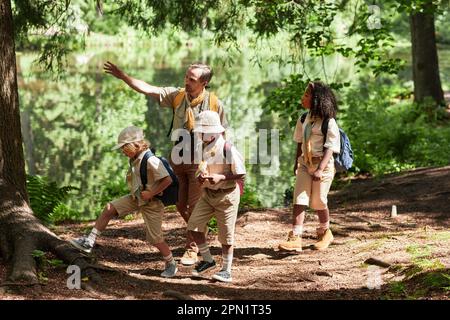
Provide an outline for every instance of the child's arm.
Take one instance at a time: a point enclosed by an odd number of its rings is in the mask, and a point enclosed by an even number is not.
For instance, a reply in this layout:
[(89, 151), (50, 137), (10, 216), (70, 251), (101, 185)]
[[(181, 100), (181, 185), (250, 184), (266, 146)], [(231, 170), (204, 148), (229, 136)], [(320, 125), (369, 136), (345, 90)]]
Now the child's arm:
[(294, 173), (295, 177), (297, 175), (298, 163), (298, 159), (301, 155), (302, 152), (301, 149), (302, 144), (301, 143), (297, 143), (297, 147), (295, 159), (294, 169)]
[(324, 155), (317, 169), (313, 174), (312, 176), (314, 181), (319, 181), (322, 179), (323, 171), (329, 162), (331, 157), (332, 157), (333, 151), (332, 149), (325, 149)]
[(154, 189), (150, 191), (142, 191), (141, 194), (142, 199), (146, 201), (149, 200), (154, 197), (154, 196), (159, 194), (164, 191), (167, 187), (171, 185), (172, 181), (172, 179), (170, 176), (166, 176), (166, 177), (158, 181), (158, 183)]
[(231, 174), (213, 174), (209, 176), (203, 176), (203, 179), (207, 179), (209, 180), (211, 184), (215, 184), (221, 181), (236, 180), (238, 180), (244, 177), (246, 175), (244, 174), (235, 174), (229, 173)]

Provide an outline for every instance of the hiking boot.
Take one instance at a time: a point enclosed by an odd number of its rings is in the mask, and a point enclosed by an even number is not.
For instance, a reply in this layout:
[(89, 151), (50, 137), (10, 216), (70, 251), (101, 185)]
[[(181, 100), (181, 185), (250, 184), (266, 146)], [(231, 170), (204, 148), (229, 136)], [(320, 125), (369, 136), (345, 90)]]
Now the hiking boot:
[(216, 262), (214, 260), (211, 262), (205, 261), (201, 261), (197, 264), (192, 272), (193, 276), (197, 276), (215, 267), (216, 266)]
[(293, 231), (289, 231), (287, 242), (286, 240), (278, 245), (279, 250), (290, 251), (296, 251), (298, 252), (302, 251), (302, 240), (301, 236), (295, 235), (294, 236)]
[(192, 249), (188, 248), (190, 249), (187, 249), (180, 260), (180, 263), (183, 265), (187, 266), (194, 265), (198, 260), (197, 256), (198, 256), (197, 252)]
[(174, 277), (178, 271), (177, 266), (175, 261), (171, 263), (166, 263), (165, 268), (165, 269), (161, 274), (161, 276), (167, 278)]
[(82, 237), (70, 240), (69, 242), (75, 247), (80, 250), (86, 253), (91, 253), (93, 246), (93, 245), (86, 236), (82, 236)]
[(232, 280), (231, 273), (225, 270), (222, 270), (212, 276), (212, 278), (219, 281), (228, 283), (232, 282)]
[(333, 235), (330, 229), (327, 229), (324, 231), (320, 229), (317, 229), (318, 240), (320, 240), (318, 242), (313, 245), (313, 249), (316, 250), (323, 250), (327, 248), (331, 244), (334, 239)]

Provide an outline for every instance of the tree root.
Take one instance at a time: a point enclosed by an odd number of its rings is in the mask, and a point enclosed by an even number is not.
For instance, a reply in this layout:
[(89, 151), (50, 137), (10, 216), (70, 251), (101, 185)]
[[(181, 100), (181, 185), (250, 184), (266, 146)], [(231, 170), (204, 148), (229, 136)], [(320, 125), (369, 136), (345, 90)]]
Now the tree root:
[(391, 267), (391, 264), (388, 263), (374, 258), (370, 258), (364, 261), (364, 263), (371, 265), (375, 265), (383, 268), (387, 268)]

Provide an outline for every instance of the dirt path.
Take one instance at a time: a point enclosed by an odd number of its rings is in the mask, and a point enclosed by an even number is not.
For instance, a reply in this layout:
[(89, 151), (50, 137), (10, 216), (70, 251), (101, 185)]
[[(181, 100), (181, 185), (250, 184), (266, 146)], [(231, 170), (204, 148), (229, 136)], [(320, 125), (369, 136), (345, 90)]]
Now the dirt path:
[[(191, 267), (180, 266), (178, 275), (170, 280), (159, 277), (163, 264), (155, 249), (150, 248), (145, 241), (142, 218), (138, 216), (133, 221), (113, 221), (99, 240), (94, 253), (98, 264), (106, 268), (100, 272), (104, 282), (101, 286), (82, 282), (90, 290), (69, 290), (66, 286), (67, 276), (65, 266), (49, 268), (44, 274), (42, 290), (23, 289), (20, 295), (0, 291), (0, 299), (174, 299), (164, 294), (173, 291), (194, 299), (415, 299), (419, 298), (448, 299), (450, 291), (450, 167), (441, 168), (417, 170), (397, 176), (388, 176), (382, 179), (353, 180), (351, 185), (330, 195), (330, 207), (332, 211), (332, 229), (335, 235), (335, 242), (327, 251), (319, 252), (310, 250), (309, 245), (313, 243), (317, 219), (313, 213), (307, 213), (303, 253), (291, 254), (276, 251), (277, 243), (286, 237), (289, 230), (290, 209), (272, 209), (246, 212), (239, 216), (236, 231), (236, 244), (232, 284), (224, 284), (204, 278), (191, 277)], [(183, 254), (185, 225), (182, 219), (175, 213), (167, 213), (164, 226), (166, 237), (177, 258)], [(83, 233), (92, 227), (93, 223), (60, 225), (54, 229), (65, 240)], [(220, 261), (220, 246), (214, 235), (210, 236), (212, 253)], [(389, 264), (389, 267), (380, 267), (363, 263), (370, 258), (375, 258)], [(398, 217), (394, 219), (390, 217), (392, 205), (397, 205)], [(4, 280), (5, 270), (0, 262), (0, 278)]]

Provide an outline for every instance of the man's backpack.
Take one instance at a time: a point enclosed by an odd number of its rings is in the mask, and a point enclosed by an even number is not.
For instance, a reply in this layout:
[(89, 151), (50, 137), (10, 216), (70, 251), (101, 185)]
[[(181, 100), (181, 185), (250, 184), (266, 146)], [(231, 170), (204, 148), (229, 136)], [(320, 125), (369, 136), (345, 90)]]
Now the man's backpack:
[[(354, 159), (353, 152), (349, 139), (345, 132), (339, 127), (340, 141), (340, 153), (334, 153), (333, 155), (335, 163), (335, 168), (337, 172), (343, 172), (348, 170), (352, 167), (353, 159)], [(324, 144), (327, 136), (328, 128), (329, 118), (325, 118), (322, 122), (321, 130), (324, 137)], [(307, 116), (308, 112), (301, 115), (301, 123), (303, 124)]]
[[(237, 180), (236, 181), (237, 185), (238, 184), (240, 191), (240, 193), (241, 197), (244, 193), (245, 181), (245, 175), (244, 177)], [(230, 152), (231, 152), (232, 144), (226, 141), (223, 149), (224, 158), (227, 159), (227, 153)]]
[[(161, 161), (172, 179), (172, 183), (164, 190), (163, 190), (162, 194), (156, 195), (155, 197), (162, 201), (165, 206), (175, 205), (178, 200), (178, 195), (179, 183), (177, 178), (175, 174), (168, 161), (163, 157), (158, 157)], [(143, 186), (143, 190), (145, 190), (148, 181), (147, 172), (147, 163), (149, 158), (154, 155), (151, 150), (147, 151), (142, 159), (140, 167), (140, 173), (141, 181)]]
[[(181, 104), (184, 98), (186, 93), (184, 89), (181, 89), (177, 95), (175, 97), (172, 103), (172, 112), (173, 110), (171, 125), (167, 135), (168, 138), (172, 132), (174, 120), (175, 114), (175, 109), (177, 109)], [(212, 92), (208, 92), (209, 106), (209, 110), (216, 112), (219, 112), (219, 105), (217, 96)]]

